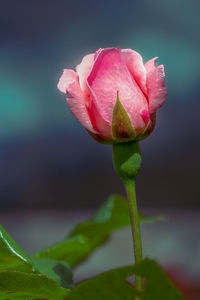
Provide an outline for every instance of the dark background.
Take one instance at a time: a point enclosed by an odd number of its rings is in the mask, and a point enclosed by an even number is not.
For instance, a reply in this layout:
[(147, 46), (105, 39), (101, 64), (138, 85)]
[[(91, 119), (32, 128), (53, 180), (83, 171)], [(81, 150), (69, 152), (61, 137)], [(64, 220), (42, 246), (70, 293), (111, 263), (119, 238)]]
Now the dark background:
[(199, 14), (200, 2), (183, 0), (123, 1), (116, 0), (90, 1), (59, 1), (37, 1), (17, 0), (19, 1), (1, 1), (0, 18), (0, 33), (1, 37), (0, 58), (0, 200), (1, 211), (44, 209), (93, 208), (103, 202), (110, 193), (115, 192), (123, 193), (123, 187), (113, 170), (111, 158), (111, 147), (101, 145), (93, 141), (70, 113), (65, 102), (65, 96), (58, 91), (56, 86), (63, 68), (74, 68), (81, 60), (83, 55), (95, 51), (100, 47), (120, 46), (122, 48), (133, 48), (141, 53), (145, 62), (155, 56), (159, 56), (159, 62), (165, 65), (168, 94), (166, 104), (158, 111), (156, 128), (151, 137), (141, 143), (143, 158), (143, 166), (137, 182), (138, 199), (140, 207), (162, 207), (199, 209), (199, 172), (200, 166), (199, 113), (200, 107), (199, 84), (200, 78), (199, 63), (200, 41), (199, 31), (200, 21)]
[[(57, 90), (57, 82), (64, 68), (75, 68), (85, 54), (95, 51), (99, 48), (117, 46), (134, 49), (141, 53), (145, 62), (155, 56), (159, 57), (159, 63), (165, 65), (168, 93), (166, 104), (157, 112), (157, 125), (152, 135), (141, 143), (143, 158), (143, 165), (137, 181), (137, 196), (140, 209), (147, 212), (162, 212), (168, 216), (167, 221), (142, 226), (143, 250), (144, 256), (155, 258), (186, 288), (188, 284), (194, 291), (195, 296), (187, 299), (192, 300), (200, 299), (200, 242), (199, 238), (200, 226), (199, 176), (200, 164), (200, 140), (199, 135), (200, 99), (199, 86), (200, 78), (199, 57), (200, 49), (200, 17), (200, 0), (151, 0), (129, 0), (125, 1), (113, 0), (75, 0), (71, 1), (63, 0), (25, 0), (9, 1), (0, 1), (0, 171), (0, 222), (13, 237), (28, 253), (32, 253), (63, 239), (75, 224), (92, 216), (96, 207), (103, 203), (112, 192), (124, 193), (123, 185), (113, 170), (112, 161), (112, 147), (101, 145), (93, 140), (70, 113), (65, 102), (65, 96)], [(115, 267), (132, 264), (132, 245), (130, 228), (128, 228), (113, 235), (110, 243), (95, 253), (89, 261), (74, 272), (76, 281)]]

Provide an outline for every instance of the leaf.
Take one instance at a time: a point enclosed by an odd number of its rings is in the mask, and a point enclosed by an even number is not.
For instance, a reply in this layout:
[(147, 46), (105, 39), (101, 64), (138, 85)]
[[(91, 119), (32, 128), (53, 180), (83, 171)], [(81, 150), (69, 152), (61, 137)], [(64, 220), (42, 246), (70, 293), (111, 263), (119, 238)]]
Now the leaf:
[[(103, 273), (91, 279), (83, 281), (76, 286), (72, 291), (67, 298), (69, 300), (101, 300), (105, 299), (126, 300), (132, 300), (134, 296), (140, 296), (137, 298), (144, 300), (184, 300), (184, 298), (169, 279), (165, 273), (157, 263), (153, 260), (145, 259), (140, 263), (136, 265), (132, 266), (119, 268), (114, 270)], [(125, 280), (129, 277), (134, 274), (140, 275), (147, 280), (143, 291), (139, 293)]]
[[(115, 223), (115, 228), (117, 228), (117, 224), (118, 224), (120, 229), (121, 228), (130, 225), (130, 221), (128, 205), (126, 198), (122, 196), (117, 194), (112, 194), (108, 199), (100, 208), (93, 220), (99, 223), (109, 222), (108, 221), (114, 225)], [(152, 215), (147, 215), (139, 214), (139, 221), (142, 223), (150, 223), (158, 221), (162, 221), (165, 220), (165, 216), (160, 214)]]
[[(16, 271), (0, 271), (0, 289), (1, 293), (5, 292), (6, 298), (4, 299), (9, 299), (10, 294), (12, 300), (12, 293), (18, 294), (23, 294), (34, 297), (41, 297), (46, 299), (50, 299), (61, 300), (68, 295), (69, 295), (70, 291), (62, 288), (53, 280), (48, 278), (44, 275), (38, 274), (25, 273)], [(14, 296), (13, 299), (17, 299)]]
[(160, 221), (164, 221), (168, 218), (166, 216), (161, 214), (151, 215), (145, 215), (139, 214), (139, 221), (142, 223), (152, 223)]
[(49, 278), (54, 279), (58, 284), (64, 288), (72, 288), (72, 271), (70, 267), (67, 263), (63, 261), (59, 261), (46, 258), (34, 258), (33, 260), (34, 264), (38, 269), (41, 274), (45, 275)]
[[(123, 196), (119, 195), (111, 195), (108, 200), (100, 209), (96, 215), (93, 220), (78, 224), (69, 236), (72, 237), (72, 236), (81, 235), (87, 237), (90, 248), (88, 252), (80, 256), (74, 257), (74, 261), (68, 264), (75, 266), (82, 261), (88, 257), (96, 248), (105, 243), (108, 239), (111, 233), (112, 233), (118, 229), (125, 227), (130, 225), (130, 220), (127, 200)], [(156, 216), (144, 216), (140, 215), (140, 221), (145, 222), (153, 221), (152, 219), (156, 220)]]
[[(0, 270), (3, 281), (6, 275), (8, 281), (7, 290), (2, 286), (0, 281), (0, 293), (5, 292), (15, 292), (13, 289), (12, 280), (18, 281), (17, 277), (19, 274), (19, 277), (23, 277), (24, 282), (33, 276), (33, 280), (37, 279), (38, 285), (40, 279), (42, 279), (41, 285), (42, 287), (43, 281), (51, 279), (50, 283), (54, 282), (58, 286), (57, 282), (64, 287), (68, 288), (71, 287), (72, 281), (72, 272), (69, 266), (65, 262), (46, 259), (32, 259), (25, 252), (10, 236), (1, 225), (0, 228)], [(16, 300), (16, 296), (12, 293), (12, 298), (14, 297)], [(40, 275), (40, 273), (47, 276), (41, 277)], [(30, 285), (31, 287), (31, 280)], [(56, 281), (51, 280), (52, 279)]]
[(77, 235), (77, 236), (72, 237), (62, 242), (56, 244), (37, 253), (32, 256), (34, 258), (46, 258), (55, 259), (58, 261), (63, 261), (67, 262), (70, 266), (74, 266), (74, 262), (76, 262), (79, 258), (87, 256), (87, 255), (90, 250), (90, 245), (89, 245), (87, 237), (81, 235)]
[(158, 300), (182, 300), (186, 299), (183, 296), (174, 285), (170, 280), (167, 275), (158, 264), (154, 261), (149, 259), (145, 259), (139, 264), (134, 266), (133, 268), (134, 274), (140, 275), (140, 276), (145, 278), (146, 279), (146, 283), (144, 293), (143, 300), (153, 300), (151, 299)]
[(118, 225), (120, 229), (121, 227), (126, 226), (130, 224), (129, 214), (128, 205), (126, 198), (120, 195), (115, 194), (110, 196), (106, 202), (101, 206), (93, 220), (97, 223), (109, 223), (110, 225), (113, 229), (117, 228)]
[[(102, 206), (93, 219), (82, 223), (78, 224), (74, 229), (69, 235), (68, 239), (62, 242), (56, 244), (50, 247), (39, 252), (32, 256), (34, 258), (48, 258), (67, 262), (70, 266), (74, 267), (86, 259), (96, 248), (100, 246), (107, 241), (110, 235), (113, 232), (130, 224), (128, 205), (127, 200), (123, 196), (119, 195), (112, 195)], [(160, 216), (143, 216), (141, 214), (139, 218), (141, 222), (151, 222), (161, 218)]]
[(128, 209), (126, 201), (122, 196), (118, 195), (112, 195), (108, 200), (106, 204), (102, 207), (93, 220), (88, 221), (78, 224), (75, 228), (70, 234), (69, 237), (72, 237), (77, 235), (81, 235), (87, 238), (89, 248), (88, 252), (74, 258), (73, 262), (71, 262), (72, 266), (75, 266), (82, 261), (88, 257), (96, 248), (104, 243), (108, 240), (110, 234), (114, 231), (125, 226), (129, 225), (130, 221), (129, 220)]
[(0, 299), (9, 300), (30, 300), (35, 299), (33, 300), (37, 300), (39, 299), (33, 296), (31, 296), (27, 294), (17, 293), (18, 294), (14, 293), (0, 292)]
[(67, 298), (69, 300), (101, 300), (105, 299), (105, 300), (109, 299), (120, 300), (132, 300), (134, 296), (140, 295), (125, 279), (133, 274), (133, 267), (123, 267), (125, 268), (120, 268), (103, 273), (93, 278), (84, 281), (78, 284), (72, 291)]
[(5, 269), (9, 269), (16, 270), (20, 269), (23, 271), (29, 272), (36, 271), (36, 270), (33, 265), (31, 259), (25, 252), (12, 238), (5, 230), (0, 224), (0, 270)]

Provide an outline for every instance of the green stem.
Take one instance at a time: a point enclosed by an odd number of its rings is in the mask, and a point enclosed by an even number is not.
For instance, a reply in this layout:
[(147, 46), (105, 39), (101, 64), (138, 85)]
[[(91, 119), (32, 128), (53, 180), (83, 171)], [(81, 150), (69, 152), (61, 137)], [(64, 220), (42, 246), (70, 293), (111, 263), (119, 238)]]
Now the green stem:
[[(135, 263), (138, 263), (142, 261), (142, 247), (140, 230), (137, 206), (135, 188), (135, 181), (133, 180), (129, 180), (129, 179), (124, 181), (126, 189), (128, 201), (130, 217), (131, 225), (133, 240), (134, 251)], [(136, 275), (135, 280), (135, 287), (138, 291), (142, 291), (143, 287), (143, 282), (141, 277)]]

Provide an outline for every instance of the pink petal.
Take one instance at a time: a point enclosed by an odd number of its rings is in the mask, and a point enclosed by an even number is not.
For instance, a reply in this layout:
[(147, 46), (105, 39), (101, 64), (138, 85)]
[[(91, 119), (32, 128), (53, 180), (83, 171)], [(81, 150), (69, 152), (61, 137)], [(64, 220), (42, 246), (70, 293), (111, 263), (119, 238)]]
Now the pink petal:
[(60, 91), (66, 94), (66, 93), (68, 94), (69, 93), (75, 97), (76, 96), (81, 97), (82, 93), (78, 82), (78, 76), (76, 72), (72, 70), (68, 69), (65, 69), (63, 72), (63, 73), (60, 78), (57, 86)]
[(153, 58), (146, 63), (145, 66), (147, 74), (147, 87), (149, 102), (149, 109), (150, 113), (154, 112), (164, 104), (167, 92), (164, 80), (165, 80), (165, 77), (164, 66), (162, 65), (156, 67), (156, 59), (158, 58)]
[(84, 96), (79, 84), (78, 77), (77, 73), (72, 70), (69, 70), (65, 69), (58, 83), (58, 89), (62, 92), (71, 95), (67, 98), (67, 102), (70, 109), (77, 119), (84, 127), (90, 131), (95, 133), (95, 132), (91, 123), (88, 112), (86, 106)]
[(113, 108), (115, 104), (117, 95), (117, 91), (119, 91), (119, 97), (121, 102), (128, 114), (131, 120), (136, 131), (139, 132), (142, 130), (145, 125), (143, 120), (140, 114), (140, 111), (145, 109), (148, 110), (148, 104), (146, 99), (138, 85), (133, 78), (130, 73), (122, 57), (120, 49), (116, 48), (109, 49), (105, 49), (99, 52), (96, 58), (94, 63), (90, 74), (88, 78), (88, 86), (93, 97), (96, 106), (105, 121), (111, 124), (112, 120), (112, 116)]
[(139, 86), (142, 90), (145, 95), (147, 94), (146, 79), (146, 70), (143, 61), (142, 56), (137, 52), (131, 49), (122, 49), (122, 55), (129, 70), (132, 75)]
[(84, 57), (79, 65), (78, 64), (76, 68), (77, 74), (78, 72), (80, 86), (85, 96), (85, 97), (89, 97), (89, 91), (87, 85), (87, 77), (88, 77), (91, 70), (92, 66), (94, 62), (94, 54), (89, 54), (85, 56)]
[(108, 139), (112, 140), (112, 131), (111, 124), (110, 124), (103, 119), (100, 113), (96, 107), (96, 106), (93, 100), (91, 99), (89, 111), (90, 119), (92, 123), (94, 129), (98, 132), (101, 137), (110, 140)]
[(149, 122), (150, 120), (150, 115), (149, 111), (145, 110), (144, 109), (141, 113), (141, 115), (145, 123), (146, 126)]
[(91, 132), (96, 133), (96, 132), (94, 129), (90, 120), (88, 112), (85, 105), (80, 101), (81, 100), (76, 98), (70, 97), (69, 96), (66, 100), (69, 107), (71, 111), (79, 122), (80, 122), (82, 126), (83, 126), (88, 130)]

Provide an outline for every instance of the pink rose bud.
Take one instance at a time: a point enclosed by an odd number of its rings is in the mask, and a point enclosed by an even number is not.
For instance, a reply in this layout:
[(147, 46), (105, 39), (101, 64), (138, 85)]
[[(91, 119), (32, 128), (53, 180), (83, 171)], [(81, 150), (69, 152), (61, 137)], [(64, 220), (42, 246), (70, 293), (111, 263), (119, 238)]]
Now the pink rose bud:
[(62, 92), (68, 95), (67, 102), (70, 109), (77, 119), (87, 130), (94, 138), (100, 142), (106, 143), (125, 142), (133, 140), (140, 140), (148, 136), (152, 131), (155, 125), (155, 117), (157, 109), (161, 107), (165, 101), (166, 95), (166, 88), (164, 82), (165, 74), (163, 65), (156, 66), (156, 58), (151, 59), (145, 65), (140, 54), (130, 49), (108, 48), (106, 49), (100, 49), (94, 54), (90, 54), (85, 56), (80, 64), (76, 67), (76, 71), (65, 69), (58, 83), (58, 89)]

